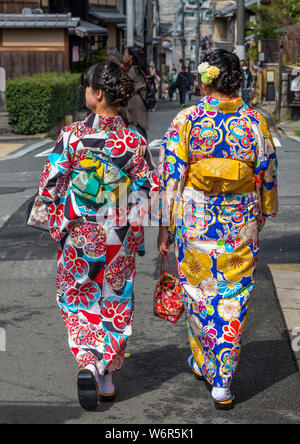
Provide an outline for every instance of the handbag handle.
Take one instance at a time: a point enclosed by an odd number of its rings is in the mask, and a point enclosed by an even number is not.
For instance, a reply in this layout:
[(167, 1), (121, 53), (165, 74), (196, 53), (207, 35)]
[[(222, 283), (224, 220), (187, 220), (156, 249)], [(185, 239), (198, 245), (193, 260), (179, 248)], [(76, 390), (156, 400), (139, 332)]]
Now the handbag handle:
[(161, 269), (161, 274), (166, 273), (165, 266), (165, 265), (166, 259), (169, 266), (172, 276), (174, 276), (171, 265), (169, 260), (168, 255), (164, 255), (162, 258)]

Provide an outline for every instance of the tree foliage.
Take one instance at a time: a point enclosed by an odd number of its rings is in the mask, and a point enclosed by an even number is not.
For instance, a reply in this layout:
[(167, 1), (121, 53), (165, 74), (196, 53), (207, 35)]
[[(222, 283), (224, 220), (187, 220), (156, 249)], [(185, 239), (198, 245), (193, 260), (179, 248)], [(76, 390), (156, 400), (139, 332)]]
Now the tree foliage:
[(293, 0), (271, 0), (266, 4), (259, 5), (254, 5), (250, 8), (255, 14), (255, 21), (250, 23), (251, 29), (251, 33), (254, 33), (256, 40), (267, 39), (275, 39), (280, 37), (281, 29), (283, 27), (288, 27), (300, 23), (300, 2)]
[(32, 76), (10, 79), (7, 83), (6, 100), (10, 123), (15, 133), (27, 135), (32, 135), (45, 132), (51, 129), (62, 120), (67, 115), (79, 109), (80, 101), (80, 89), (81, 83), (80, 75), (67, 73), (62, 74), (54, 73), (49, 73), (45, 74), (39, 74)]

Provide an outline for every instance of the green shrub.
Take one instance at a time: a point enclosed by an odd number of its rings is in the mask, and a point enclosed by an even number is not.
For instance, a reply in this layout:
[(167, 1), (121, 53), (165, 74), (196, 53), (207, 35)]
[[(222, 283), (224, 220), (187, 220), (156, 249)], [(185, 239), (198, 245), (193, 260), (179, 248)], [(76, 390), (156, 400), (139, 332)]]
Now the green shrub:
[(7, 81), (6, 102), (10, 125), (15, 133), (26, 135), (32, 135), (49, 131), (51, 129), (64, 119), (65, 115), (70, 114), (78, 110), (80, 106), (80, 94), (81, 80), (80, 75), (67, 73), (63, 74), (53, 73), (35, 75), (31, 77), (23, 77), (12, 79)]

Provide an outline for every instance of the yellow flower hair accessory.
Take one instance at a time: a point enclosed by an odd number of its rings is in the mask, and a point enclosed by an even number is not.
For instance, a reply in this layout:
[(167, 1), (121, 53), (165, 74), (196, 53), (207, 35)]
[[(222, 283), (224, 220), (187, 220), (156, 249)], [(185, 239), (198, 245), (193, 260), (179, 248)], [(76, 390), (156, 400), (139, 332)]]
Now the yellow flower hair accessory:
[(209, 84), (213, 83), (213, 81), (219, 77), (221, 72), (219, 68), (216, 66), (211, 66), (206, 62), (203, 63), (198, 66), (198, 71), (201, 76), (201, 80), (203, 84)]
[(215, 80), (216, 79), (220, 76), (220, 70), (219, 68), (215, 66), (211, 66), (207, 71), (207, 75), (211, 78)]

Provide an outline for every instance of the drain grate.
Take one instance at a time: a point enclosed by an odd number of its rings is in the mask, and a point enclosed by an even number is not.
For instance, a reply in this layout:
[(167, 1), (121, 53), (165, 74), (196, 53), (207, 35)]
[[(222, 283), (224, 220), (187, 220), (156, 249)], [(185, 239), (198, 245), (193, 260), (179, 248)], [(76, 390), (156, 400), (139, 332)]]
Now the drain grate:
[(13, 194), (20, 193), (25, 191), (25, 188), (8, 187), (7, 188), (1, 187), (0, 188), (0, 195)]
[(279, 199), (279, 204), (282, 205), (300, 205), (300, 196), (280, 196)]

